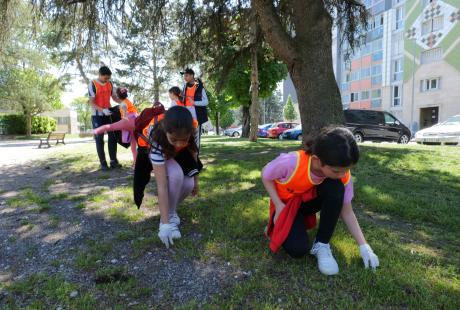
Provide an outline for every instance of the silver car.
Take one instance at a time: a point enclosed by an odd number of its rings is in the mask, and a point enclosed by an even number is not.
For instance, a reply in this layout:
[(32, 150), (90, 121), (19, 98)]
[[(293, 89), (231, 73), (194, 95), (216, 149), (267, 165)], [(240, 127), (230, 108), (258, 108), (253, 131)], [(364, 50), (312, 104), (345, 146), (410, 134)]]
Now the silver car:
[(420, 144), (441, 145), (460, 145), (460, 115), (456, 115), (448, 118), (445, 122), (437, 124), (431, 127), (418, 131), (415, 135), (415, 141)]
[(240, 137), (242, 133), (242, 127), (238, 127), (234, 128), (229, 128), (223, 131), (225, 136), (236, 137)]

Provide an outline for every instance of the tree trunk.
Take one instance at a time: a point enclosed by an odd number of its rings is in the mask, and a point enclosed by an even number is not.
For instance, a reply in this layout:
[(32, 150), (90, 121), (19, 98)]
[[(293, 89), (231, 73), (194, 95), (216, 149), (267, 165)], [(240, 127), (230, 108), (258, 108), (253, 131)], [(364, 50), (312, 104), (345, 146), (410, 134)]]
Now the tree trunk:
[(246, 137), (245, 138), (249, 137), (250, 125), (250, 106), (244, 106), (243, 104), (242, 109), (242, 137)]
[(298, 61), (289, 70), (292, 80), (297, 92), (300, 116), (302, 125), (303, 139), (305, 140), (309, 134), (314, 134), (324, 127), (333, 124), (339, 124), (343, 123), (343, 114), (340, 93), (335, 78), (333, 70), (332, 51), (332, 39), (331, 28), (332, 24), (324, 24), (322, 29), (311, 33), (317, 45), (313, 46), (307, 44), (303, 45), (298, 49), (302, 59)]
[(153, 55), (153, 86), (154, 98), (154, 102), (158, 102), (159, 100), (159, 86), (158, 73), (157, 60), (156, 55)]
[(216, 135), (220, 135), (219, 123), (220, 113), (218, 112), (216, 112), (215, 123), (215, 129)]
[(258, 50), (258, 29), (257, 20), (254, 12), (253, 16), (253, 20), (251, 28), (251, 87), (251, 96), (250, 119), (250, 126), (249, 141), (253, 142), (257, 142), (257, 137), (259, 121), (260, 114), (259, 91), (258, 64), (257, 52)]
[(26, 136), (29, 137), (33, 134), (31, 132), (32, 130), (32, 115), (30, 113), (26, 113)]
[(333, 21), (326, 8), (323, 1), (311, 0), (293, 0), (285, 4), (291, 9), (291, 17), (295, 27), (295, 37), (292, 37), (291, 32), (287, 32), (271, 0), (252, 0), (252, 6), (256, 10), (261, 27), (267, 41), (276, 53), (286, 64), (297, 92), (304, 142), (309, 134), (313, 134), (326, 125), (343, 123), (343, 114), (340, 94), (333, 71), (332, 52), (332, 29)]

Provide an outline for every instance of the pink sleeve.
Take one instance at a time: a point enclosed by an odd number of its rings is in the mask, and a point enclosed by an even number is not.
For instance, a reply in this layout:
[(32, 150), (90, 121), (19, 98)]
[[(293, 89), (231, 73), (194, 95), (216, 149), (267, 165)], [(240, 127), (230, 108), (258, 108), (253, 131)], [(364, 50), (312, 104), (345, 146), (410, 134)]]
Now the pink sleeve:
[(347, 185), (345, 186), (344, 199), (343, 204), (349, 204), (352, 202), (354, 195), (353, 179), (351, 178)]
[(266, 180), (277, 180), (284, 181), (288, 179), (291, 175), (295, 169), (296, 164), (297, 162), (297, 158), (295, 153), (283, 153), (267, 164), (262, 171), (262, 177)]

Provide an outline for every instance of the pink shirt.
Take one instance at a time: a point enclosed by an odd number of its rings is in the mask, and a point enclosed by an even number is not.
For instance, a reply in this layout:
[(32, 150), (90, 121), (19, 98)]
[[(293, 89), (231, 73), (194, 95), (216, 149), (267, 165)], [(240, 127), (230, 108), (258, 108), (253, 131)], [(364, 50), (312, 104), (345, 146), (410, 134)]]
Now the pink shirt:
[[(262, 177), (266, 180), (274, 180), (276, 179), (282, 182), (287, 180), (291, 176), (295, 169), (297, 162), (297, 158), (295, 153), (283, 153), (276, 158), (265, 166), (262, 172)], [(344, 199), (343, 204), (350, 204), (354, 196), (353, 183), (352, 179), (351, 179), (345, 187)], [(325, 178), (316, 176), (311, 172), (310, 174), (311, 178), (314, 183), (318, 183), (322, 182)]]

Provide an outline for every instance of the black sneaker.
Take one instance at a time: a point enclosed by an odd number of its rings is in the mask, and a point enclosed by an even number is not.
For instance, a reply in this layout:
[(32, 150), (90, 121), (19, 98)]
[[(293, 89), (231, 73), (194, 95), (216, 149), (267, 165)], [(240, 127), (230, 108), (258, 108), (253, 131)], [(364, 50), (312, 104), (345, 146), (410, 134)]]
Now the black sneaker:
[(110, 169), (106, 163), (105, 164), (101, 164), (100, 166), (100, 170), (103, 171), (108, 171)]
[(110, 166), (110, 168), (114, 169), (118, 168), (122, 168), (122, 165), (117, 161), (111, 161)]

